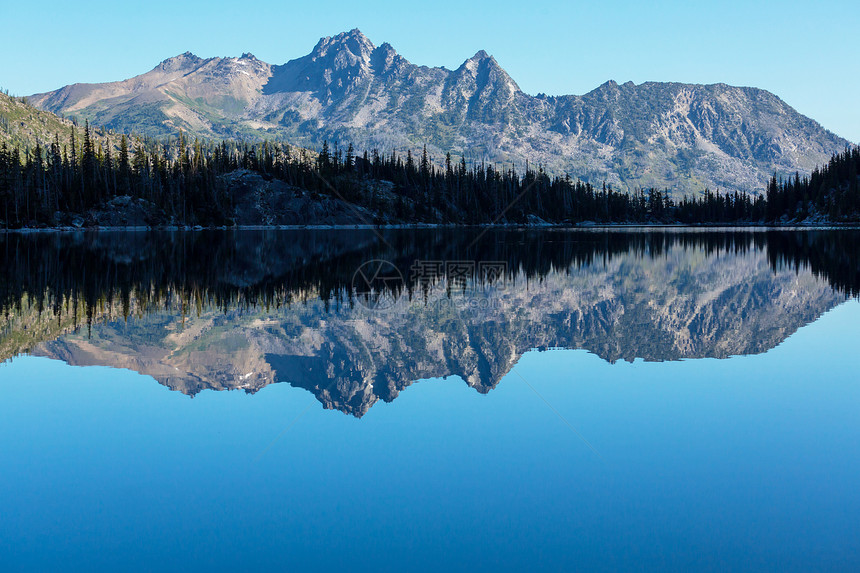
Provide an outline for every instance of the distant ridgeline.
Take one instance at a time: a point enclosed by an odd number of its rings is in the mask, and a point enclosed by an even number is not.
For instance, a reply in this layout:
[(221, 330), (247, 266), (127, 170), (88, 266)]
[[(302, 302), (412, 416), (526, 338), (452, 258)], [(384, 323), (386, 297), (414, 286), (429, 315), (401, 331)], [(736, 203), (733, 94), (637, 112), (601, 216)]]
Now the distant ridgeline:
[(0, 228), (67, 226), (219, 226), (230, 225), (443, 223), (478, 224), (678, 223), (699, 224), (823, 222), (860, 222), (860, 148), (847, 149), (807, 177), (796, 176), (784, 182), (773, 178), (763, 194), (705, 192), (698, 197), (671, 198), (669, 192), (651, 188), (630, 194), (565, 177), (551, 176), (540, 167), (526, 165), (523, 173), (486, 164), (467, 166), (466, 161), (452, 162), (450, 154), (439, 163), (424, 153), (419, 157), (374, 151), (356, 153), (351, 146), (344, 150), (324, 144), (319, 154), (280, 143), (188, 142), (183, 136), (164, 142), (137, 142), (133, 151), (123, 135), (116, 147), (97, 144), (88, 125), (81, 135), (30, 148), (0, 146)]

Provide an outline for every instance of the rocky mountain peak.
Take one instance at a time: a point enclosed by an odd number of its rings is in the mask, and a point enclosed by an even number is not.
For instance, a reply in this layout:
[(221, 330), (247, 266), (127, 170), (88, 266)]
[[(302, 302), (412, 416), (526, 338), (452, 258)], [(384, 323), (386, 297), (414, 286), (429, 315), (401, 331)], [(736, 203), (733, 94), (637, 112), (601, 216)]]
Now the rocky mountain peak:
[(174, 71), (184, 69), (191, 69), (198, 66), (204, 60), (188, 50), (184, 53), (170, 58), (168, 58), (161, 62), (158, 68), (164, 71)]
[(332, 37), (324, 37), (317, 44), (311, 54), (313, 59), (331, 59), (342, 62), (361, 60), (368, 61), (376, 46), (363, 34), (357, 28), (348, 32), (344, 32)]
[(299, 92), (312, 93), (321, 101), (328, 105), (335, 103), (338, 98), (343, 97), (373, 74), (373, 56), (378, 50), (374, 44), (357, 29), (334, 36), (321, 38), (310, 54), (290, 61), (283, 65), (272, 67), (272, 77), (263, 89), (264, 94)]
[[(504, 75), (506, 78), (510, 79), (510, 77), (501, 65), (497, 61), (494, 57), (483, 50), (479, 50), (471, 60), (472, 61)], [(510, 81), (513, 82), (512, 78)]]
[(404, 60), (397, 52), (389, 42), (385, 42), (375, 49), (372, 56), (390, 63), (397, 59)]
[(381, 45), (374, 50), (371, 56), (371, 63), (376, 73), (383, 74), (409, 65), (408, 61), (397, 53), (395, 49), (387, 42)]
[(474, 74), (482, 67), (502, 69), (494, 57), (490, 55), (484, 50), (479, 50), (475, 55), (464, 61), (460, 68), (468, 70)]
[(512, 93), (521, 90), (516, 83), (499, 64), (493, 56), (489, 54), (484, 50), (479, 50), (475, 55), (468, 59), (455, 71), (455, 75), (468, 75), (480, 84), (487, 86), (505, 87)]

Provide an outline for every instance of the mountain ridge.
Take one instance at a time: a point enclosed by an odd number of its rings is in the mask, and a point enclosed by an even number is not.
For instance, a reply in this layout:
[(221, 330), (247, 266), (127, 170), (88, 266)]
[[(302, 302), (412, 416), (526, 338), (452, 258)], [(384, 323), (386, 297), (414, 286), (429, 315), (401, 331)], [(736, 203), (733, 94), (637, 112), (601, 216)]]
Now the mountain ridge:
[(772, 93), (752, 87), (671, 82), (618, 83), (611, 80), (582, 95), (528, 95), (491, 55), (481, 49), (454, 70), (412, 64), (386, 42), (378, 46), (356, 29), (319, 40), (309, 54), (275, 66), (246, 53), (240, 57), (202, 58), (188, 52), (165, 60), (150, 71), (127, 80), (103, 84), (75, 84), (31, 97), (36, 104), (52, 112), (72, 113), (115, 129), (162, 137), (181, 130), (208, 138), (285, 139), (302, 146), (319, 147), (324, 140), (352, 143), (357, 149), (418, 150), (425, 144), (438, 162), (448, 152), (474, 160), (521, 166), (527, 161), (595, 183), (605, 180), (617, 188), (659, 187), (685, 194), (708, 188), (758, 192), (772, 175), (807, 174), (850, 143), (797, 112)]

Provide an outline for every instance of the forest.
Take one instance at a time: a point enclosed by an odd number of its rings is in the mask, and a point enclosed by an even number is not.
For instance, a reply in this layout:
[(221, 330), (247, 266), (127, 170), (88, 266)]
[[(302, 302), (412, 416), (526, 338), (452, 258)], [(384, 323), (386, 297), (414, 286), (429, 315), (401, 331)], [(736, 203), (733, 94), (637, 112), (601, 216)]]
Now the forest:
[(673, 197), (668, 189), (640, 189), (628, 192), (548, 173), (541, 166), (525, 165), (522, 171), (483, 163), (467, 164), (465, 158), (434, 160), (424, 147), (423, 153), (371, 150), (361, 152), (325, 143), (320, 151), (311, 151), (280, 142), (190, 141), (182, 134), (164, 141), (131, 139), (122, 134), (116, 146), (97, 142), (88, 123), (79, 138), (72, 129), (67, 139), (57, 134), (49, 147), (0, 146), (0, 228), (10, 229), (60, 226), (64, 214), (85, 214), (118, 197), (132, 197), (151, 208), (150, 226), (235, 226), (232, 190), (225, 175), (243, 170), (260, 175), (264, 181), (278, 180), (315, 198), (330, 197), (361, 208), (362, 222), (377, 225), (402, 223), (447, 224), (682, 224), (693, 225), (827, 223), (860, 222), (859, 148), (848, 148), (808, 175), (781, 179), (774, 175), (765, 189), (730, 193), (707, 190), (697, 196)]

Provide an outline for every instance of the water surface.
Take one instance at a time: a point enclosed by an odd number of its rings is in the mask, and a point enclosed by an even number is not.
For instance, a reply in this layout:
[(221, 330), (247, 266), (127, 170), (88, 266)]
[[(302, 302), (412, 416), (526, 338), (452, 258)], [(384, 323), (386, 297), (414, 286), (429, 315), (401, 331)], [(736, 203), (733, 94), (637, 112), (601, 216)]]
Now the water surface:
[(385, 231), (358, 230), (200, 233), (109, 233), (2, 237), (0, 407), (0, 566), (5, 570), (225, 570), (261, 568), (383, 570), (661, 569), (854, 570), (860, 565), (858, 406), (858, 234), (851, 232), (735, 232)]

